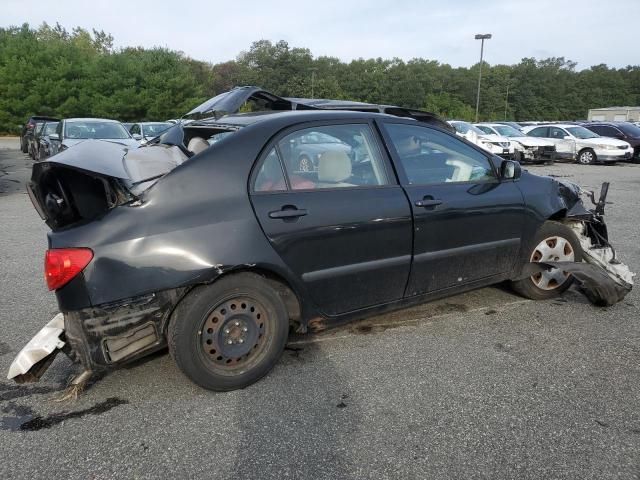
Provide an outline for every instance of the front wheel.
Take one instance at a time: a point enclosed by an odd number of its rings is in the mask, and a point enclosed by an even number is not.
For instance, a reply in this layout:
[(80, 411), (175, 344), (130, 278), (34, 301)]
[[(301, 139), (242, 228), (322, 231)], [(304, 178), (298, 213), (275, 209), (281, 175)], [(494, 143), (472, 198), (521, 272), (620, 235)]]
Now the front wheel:
[(595, 153), (592, 149), (584, 149), (579, 153), (578, 158), (578, 162), (581, 164), (585, 165), (589, 165), (593, 164), (597, 161), (597, 157)]
[[(557, 222), (547, 220), (534, 236), (528, 247), (527, 257), (529, 262), (582, 262), (582, 252), (580, 244), (574, 232), (567, 226)], [(525, 279), (512, 282), (513, 289), (523, 296), (535, 300), (550, 299), (558, 296), (568, 289), (574, 280), (569, 273), (556, 269), (540, 272)]]
[(198, 385), (210, 390), (225, 391), (243, 388), (257, 381), (271, 370), (282, 354), (288, 335), (288, 317), (286, 307), (275, 289), (261, 276), (251, 273), (241, 273), (228, 276), (212, 284), (198, 287), (188, 294), (180, 303), (172, 315), (167, 334), (170, 353), (183, 373)]

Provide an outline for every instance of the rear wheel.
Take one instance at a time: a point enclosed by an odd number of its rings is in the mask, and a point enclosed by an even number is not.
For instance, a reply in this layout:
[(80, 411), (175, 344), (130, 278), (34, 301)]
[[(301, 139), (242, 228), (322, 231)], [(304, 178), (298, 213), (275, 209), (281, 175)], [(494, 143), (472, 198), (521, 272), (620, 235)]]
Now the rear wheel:
[[(582, 251), (577, 237), (570, 228), (558, 222), (547, 221), (538, 231), (530, 243), (527, 257), (530, 262), (561, 261), (578, 262), (582, 261)], [(537, 300), (552, 298), (558, 296), (569, 288), (573, 282), (573, 277), (568, 273), (555, 268), (551, 270), (538, 273), (528, 278), (512, 282), (513, 290), (528, 298)]]
[(226, 391), (245, 387), (257, 381), (270, 371), (282, 354), (288, 335), (288, 316), (284, 303), (274, 288), (261, 276), (251, 273), (240, 273), (223, 278), (212, 284), (196, 288), (181, 301), (172, 316), (167, 334), (170, 353), (183, 373), (200, 386), (214, 391)]
[(27, 145), (23, 136), (21, 136), (20, 139), (20, 146), (22, 153), (28, 153), (28, 150)]
[(592, 149), (585, 149), (581, 151), (580, 151), (578, 155), (578, 161), (580, 164), (587, 165), (593, 164), (597, 161), (597, 157), (595, 153)]

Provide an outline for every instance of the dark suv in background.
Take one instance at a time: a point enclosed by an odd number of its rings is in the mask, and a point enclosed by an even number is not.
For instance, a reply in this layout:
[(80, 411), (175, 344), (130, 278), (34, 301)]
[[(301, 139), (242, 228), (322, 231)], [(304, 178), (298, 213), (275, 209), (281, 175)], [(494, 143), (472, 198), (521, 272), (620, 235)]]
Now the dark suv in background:
[(628, 122), (585, 122), (582, 126), (604, 137), (610, 137), (626, 141), (633, 147), (634, 151), (631, 161), (634, 163), (640, 163), (640, 128), (632, 123)]
[(20, 148), (23, 153), (28, 153), (29, 147), (30, 142), (33, 138), (35, 130), (41, 126), (44, 122), (49, 121), (58, 121), (58, 119), (56, 118), (45, 116), (31, 116), (27, 121), (23, 127), (21, 132), (20, 139)]

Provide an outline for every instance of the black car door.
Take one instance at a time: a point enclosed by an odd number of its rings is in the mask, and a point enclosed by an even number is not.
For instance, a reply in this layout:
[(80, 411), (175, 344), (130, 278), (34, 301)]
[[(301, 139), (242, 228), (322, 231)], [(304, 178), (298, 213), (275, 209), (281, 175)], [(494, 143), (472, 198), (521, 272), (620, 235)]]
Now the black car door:
[[(402, 298), (409, 275), (412, 247), (412, 223), (411, 210), (402, 188), (397, 184), (388, 160), (381, 147), (378, 136), (371, 124), (354, 122), (339, 124), (319, 124), (315, 126), (288, 130), (266, 148), (254, 171), (251, 183), (251, 199), (257, 216), (264, 231), (274, 248), (288, 266), (302, 281), (316, 305), (327, 315), (335, 315)], [(298, 144), (302, 136), (320, 134), (325, 140), (314, 153), (311, 171), (301, 171)]]
[(521, 193), (514, 181), (500, 181), (489, 155), (448, 133), (428, 127), (390, 121), (384, 123), (385, 138), (393, 157), (402, 183), (410, 200), (414, 218), (414, 246), (412, 270), (406, 294), (411, 296), (472, 283), (486, 283), (512, 272), (518, 257), (524, 221), (524, 201)]

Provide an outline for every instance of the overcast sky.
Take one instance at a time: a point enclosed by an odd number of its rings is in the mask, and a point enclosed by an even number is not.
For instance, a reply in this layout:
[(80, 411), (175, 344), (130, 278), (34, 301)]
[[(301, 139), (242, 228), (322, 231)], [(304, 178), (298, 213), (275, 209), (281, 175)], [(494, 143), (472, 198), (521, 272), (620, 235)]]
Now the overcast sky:
[(0, 26), (19, 25), (26, 22), (36, 26), (45, 21), (51, 24), (60, 23), (69, 30), (75, 26), (102, 29), (114, 36), (116, 46), (160, 46), (182, 51), (193, 58), (216, 63), (232, 59), (258, 39), (286, 40), (290, 46), (309, 48), (314, 56), (329, 55), (347, 61), (355, 58), (398, 57), (407, 60), (418, 56), (457, 66), (469, 66), (478, 61), (480, 42), (473, 39), (475, 33), (492, 33), (494, 37), (485, 44), (485, 59), (490, 63), (517, 63), (523, 57), (545, 58), (559, 55), (577, 62), (579, 69), (602, 63), (617, 67), (640, 64), (640, 38), (637, 23), (640, 18), (640, 0), (534, 0), (458, 0), (454, 1), (382, 0), (359, 1), (341, 0), (245, 0), (228, 1), (162, 0), (147, 1), (101, 0), (0, 0)]

